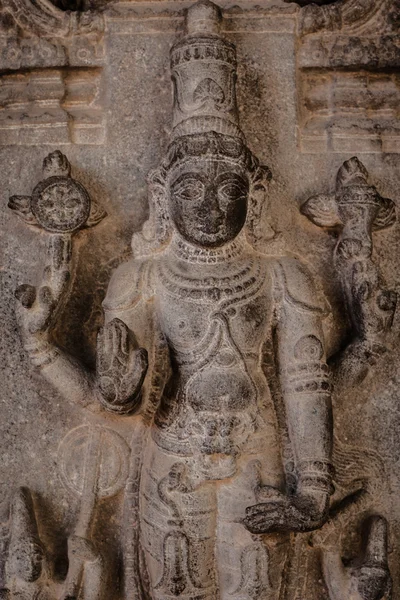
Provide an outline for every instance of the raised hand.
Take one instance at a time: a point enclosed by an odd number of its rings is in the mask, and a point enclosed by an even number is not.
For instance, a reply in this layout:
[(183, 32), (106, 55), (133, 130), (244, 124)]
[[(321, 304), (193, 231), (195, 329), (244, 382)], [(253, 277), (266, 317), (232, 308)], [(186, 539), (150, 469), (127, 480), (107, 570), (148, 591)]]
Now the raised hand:
[(19, 286), (15, 293), (17, 300), (17, 319), (25, 338), (48, 332), (61, 305), (66, 298), (70, 276), (71, 260), (71, 236), (67, 234), (54, 235), (49, 236), (48, 257), (48, 263), (44, 270), (42, 285), (37, 289), (33, 286), (26, 284)]
[(148, 365), (147, 351), (142, 348), (138, 348), (132, 334), (124, 322), (116, 317), (99, 331), (97, 342), (97, 380), (103, 404), (111, 410), (119, 412), (130, 412), (137, 405), (143, 381), (147, 371)]
[(320, 527), (326, 520), (328, 516), (328, 512), (329, 496), (324, 493), (315, 492), (308, 495), (300, 495), (289, 497), (283, 494), (275, 493), (273, 497), (264, 502), (251, 506), (246, 509), (246, 516), (243, 522), (245, 526), (251, 533), (260, 534), (275, 532), (300, 532), (311, 531)]

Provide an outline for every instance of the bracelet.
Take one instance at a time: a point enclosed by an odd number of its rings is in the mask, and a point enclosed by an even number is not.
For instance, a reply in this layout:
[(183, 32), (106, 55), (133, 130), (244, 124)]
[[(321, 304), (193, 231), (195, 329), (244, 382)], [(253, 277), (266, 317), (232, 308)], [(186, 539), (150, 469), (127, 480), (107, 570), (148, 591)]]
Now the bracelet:
[(332, 481), (334, 474), (334, 467), (329, 461), (301, 461), (297, 467), (298, 477), (298, 487), (316, 490), (326, 492), (331, 496), (334, 492), (334, 487)]
[(305, 393), (309, 394), (310, 393), (325, 394), (329, 395), (332, 391), (332, 387), (329, 367), (326, 364), (314, 362), (297, 365), (287, 370), (287, 379), (284, 386), (286, 393), (292, 394)]
[(37, 367), (41, 368), (47, 366), (55, 361), (59, 357), (60, 353), (56, 346), (55, 346), (46, 340), (37, 337), (33, 337), (24, 343), (24, 347), (27, 352), (32, 363)]

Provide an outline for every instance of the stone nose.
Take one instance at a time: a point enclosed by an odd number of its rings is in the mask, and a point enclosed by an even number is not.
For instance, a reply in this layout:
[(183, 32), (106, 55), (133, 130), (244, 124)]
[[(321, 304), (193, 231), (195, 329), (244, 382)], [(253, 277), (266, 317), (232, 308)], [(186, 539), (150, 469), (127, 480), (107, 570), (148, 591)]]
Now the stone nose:
[(201, 208), (202, 215), (206, 219), (211, 223), (220, 225), (222, 221), (223, 217), (223, 213), (220, 208), (218, 200), (218, 196), (216, 188), (212, 185), (208, 185), (205, 191), (204, 198)]

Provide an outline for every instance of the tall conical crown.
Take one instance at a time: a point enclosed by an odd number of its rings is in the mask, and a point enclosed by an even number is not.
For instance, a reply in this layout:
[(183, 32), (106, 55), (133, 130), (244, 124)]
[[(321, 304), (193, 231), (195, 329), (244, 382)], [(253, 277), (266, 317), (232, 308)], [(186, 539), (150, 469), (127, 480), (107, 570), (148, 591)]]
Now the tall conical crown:
[(236, 51), (234, 45), (221, 37), (220, 33), (221, 13), (219, 8), (209, 0), (200, 0), (188, 9), (186, 17), (186, 36), (171, 48), (171, 74), (174, 86), (173, 140), (184, 135), (213, 131), (244, 139), (243, 135), (239, 127), (235, 85), (236, 79)]

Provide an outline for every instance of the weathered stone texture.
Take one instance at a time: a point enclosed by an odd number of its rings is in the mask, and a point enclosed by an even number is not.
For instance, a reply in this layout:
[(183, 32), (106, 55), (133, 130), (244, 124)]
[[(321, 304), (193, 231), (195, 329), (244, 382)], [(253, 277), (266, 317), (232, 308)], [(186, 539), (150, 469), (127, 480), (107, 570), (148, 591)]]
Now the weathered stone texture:
[(400, 600), (400, 412), (398, 283), (400, 279), (399, 194), (399, 3), (395, 0), (341, 0), (334, 2), (241, 1), (237, 4), (162, 0), (53, 5), (45, 0), (4, 0), (0, 6), (1, 319), (2, 413), (0, 443), (0, 587), (2, 597), (161, 600), (176, 598), (215, 600)]

